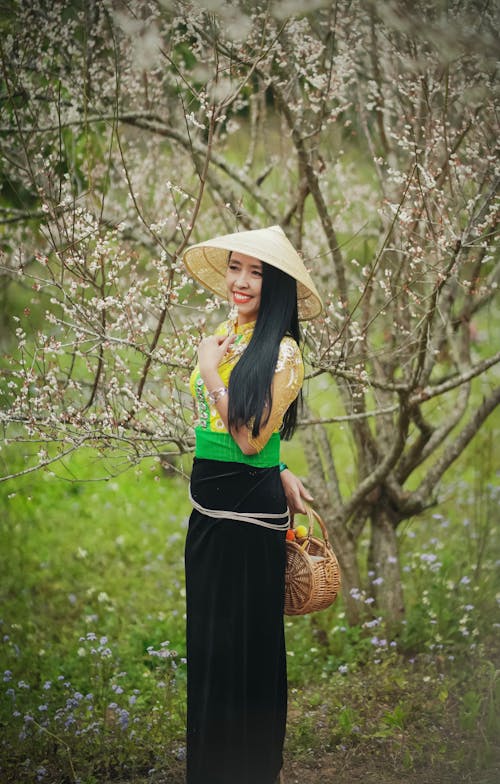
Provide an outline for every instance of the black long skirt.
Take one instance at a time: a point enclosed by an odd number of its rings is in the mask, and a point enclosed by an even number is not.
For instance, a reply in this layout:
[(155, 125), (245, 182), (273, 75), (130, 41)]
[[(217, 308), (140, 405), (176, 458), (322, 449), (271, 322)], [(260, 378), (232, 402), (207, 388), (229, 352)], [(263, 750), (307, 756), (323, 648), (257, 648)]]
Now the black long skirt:
[[(274, 784), (282, 766), (287, 704), (286, 660), (283, 617), (284, 602), (285, 532), (231, 519), (214, 519), (194, 510), (190, 517), (185, 554), (187, 612), (187, 784)], [(204, 508), (243, 512), (285, 513), (286, 505), (278, 468), (255, 468), (237, 463), (195, 459), (191, 479), (192, 498)]]

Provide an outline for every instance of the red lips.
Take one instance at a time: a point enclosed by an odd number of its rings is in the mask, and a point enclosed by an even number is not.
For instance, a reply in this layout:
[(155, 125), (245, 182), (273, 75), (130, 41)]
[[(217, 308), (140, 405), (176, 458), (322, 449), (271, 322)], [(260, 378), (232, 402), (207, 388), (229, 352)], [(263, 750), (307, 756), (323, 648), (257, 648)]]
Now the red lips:
[(250, 295), (239, 292), (233, 291), (233, 297), (234, 301), (240, 304), (244, 304), (250, 301), (252, 298)]

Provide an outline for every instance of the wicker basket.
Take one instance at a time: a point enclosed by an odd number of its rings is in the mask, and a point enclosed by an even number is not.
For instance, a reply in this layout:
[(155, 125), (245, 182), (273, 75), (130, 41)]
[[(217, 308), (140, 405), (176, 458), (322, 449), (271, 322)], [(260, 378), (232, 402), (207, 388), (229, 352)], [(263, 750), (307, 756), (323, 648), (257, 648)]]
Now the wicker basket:
[[(330, 606), (336, 600), (340, 587), (340, 569), (337, 559), (329, 542), (326, 527), (319, 514), (308, 505), (306, 507), (309, 523), (308, 535), (301, 541), (286, 541), (285, 607), (285, 615), (300, 615), (324, 609)], [(313, 536), (314, 520), (319, 523), (322, 531), (322, 539)]]

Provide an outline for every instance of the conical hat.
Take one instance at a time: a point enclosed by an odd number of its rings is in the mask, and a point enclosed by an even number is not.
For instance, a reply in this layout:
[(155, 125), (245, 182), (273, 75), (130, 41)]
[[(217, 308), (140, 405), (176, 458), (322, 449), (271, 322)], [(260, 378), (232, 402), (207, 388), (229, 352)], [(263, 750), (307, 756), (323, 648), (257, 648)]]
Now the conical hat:
[(310, 276), (301, 258), (278, 224), (264, 229), (244, 231), (217, 237), (191, 246), (184, 252), (183, 261), (190, 275), (205, 287), (223, 299), (228, 295), (225, 279), (229, 252), (236, 251), (259, 259), (285, 272), (297, 281), (298, 313), (301, 320), (312, 319), (322, 312), (322, 301)]

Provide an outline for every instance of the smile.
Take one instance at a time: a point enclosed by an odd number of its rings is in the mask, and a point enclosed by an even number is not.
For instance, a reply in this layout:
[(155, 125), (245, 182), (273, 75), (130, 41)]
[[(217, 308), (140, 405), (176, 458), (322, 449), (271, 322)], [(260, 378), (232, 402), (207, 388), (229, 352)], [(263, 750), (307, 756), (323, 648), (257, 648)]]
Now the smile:
[(252, 298), (250, 295), (243, 294), (238, 292), (233, 292), (233, 298), (236, 304), (244, 304), (249, 302)]

